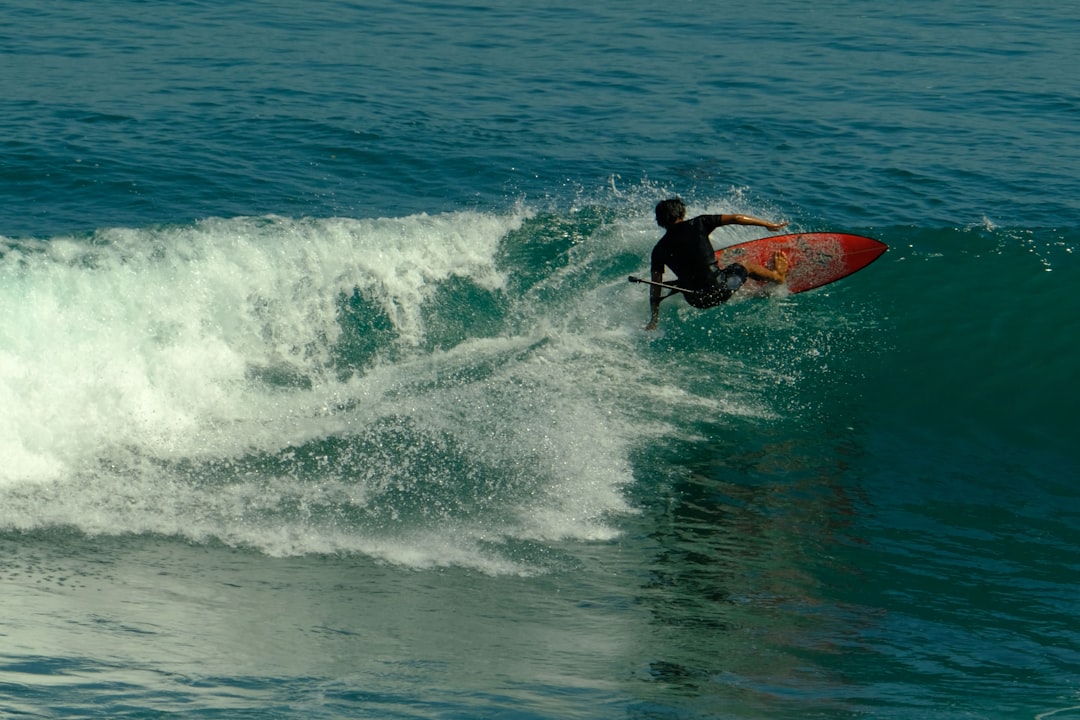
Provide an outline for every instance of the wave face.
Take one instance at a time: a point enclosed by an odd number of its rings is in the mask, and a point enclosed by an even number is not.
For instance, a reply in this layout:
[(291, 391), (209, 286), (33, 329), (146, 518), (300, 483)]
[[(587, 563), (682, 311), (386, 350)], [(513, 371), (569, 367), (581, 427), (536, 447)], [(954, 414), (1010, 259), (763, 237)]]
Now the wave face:
[[(579, 205), (564, 211), (465, 212), (376, 219), (219, 218), (184, 226), (103, 229), (87, 236), (5, 241), (0, 266), (0, 294), (9, 314), (0, 331), (0, 523), (9, 530), (71, 529), (90, 534), (156, 534), (254, 548), (271, 555), (355, 552), (412, 566), (462, 564), (496, 572), (530, 572), (547, 540), (613, 538), (621, 515), (636, 512), (630, 485), (662, 470), (647, 458), (698, 438), (818, 420), (851, 387), (859, 387), (864, 420), (895, 431), (893, 438), (935, 436), (935, 428), (1042, 442), (1067, 428), (1068, 400), (1054, 389), (1066, 379), (1077, 336), (1070, 292), (1062, 281), (1074, 263), (1075, 239), (991, 228), (879, 232), (893, 248), (867, 271), (815, 293), (732, 303), (714, 312), (698, 312), (676, 299), (665, 302), (661, 332), (645, 334), (646, 295), (624, 278), (642, 270), (656, 234), (649, 217), (607, 204)], [(749, 239), (748, 228), (723, 228), (718, 245)]]

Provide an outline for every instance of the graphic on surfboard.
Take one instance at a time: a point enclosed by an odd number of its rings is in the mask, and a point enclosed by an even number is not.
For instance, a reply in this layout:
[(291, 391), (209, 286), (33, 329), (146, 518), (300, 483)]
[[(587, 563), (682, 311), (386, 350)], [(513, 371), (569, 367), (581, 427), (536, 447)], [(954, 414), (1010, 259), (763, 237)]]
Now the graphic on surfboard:
[[(775, 252), (783, 252), (789, 260), (789, 271), (784, 285), (789, 293), (799, 293), (831, 283), (864, 268), (887, 251), (887, 245), (871, 238), (843, 233), (814, 232), (767, 237), (734, 245), (715, 251), (720, 268), (732, 263), (752, 262), (767, 267), (772, 267)], [(741, 292), (768, 293), (770, 285), (749, 279)]]

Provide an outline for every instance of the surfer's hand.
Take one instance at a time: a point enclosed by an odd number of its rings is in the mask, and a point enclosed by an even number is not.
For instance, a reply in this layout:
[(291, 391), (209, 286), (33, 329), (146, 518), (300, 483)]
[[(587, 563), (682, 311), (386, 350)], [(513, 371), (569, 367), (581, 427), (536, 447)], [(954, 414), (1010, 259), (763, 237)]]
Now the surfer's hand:
[(656, 329), (657, 325), (657, 321), (656, 320), (652, 320), (646, 325), (644, 329), (647, 331), (651, 331)]
[(788, 221), (782, 221), (775, 223), (766, 223), (765, 226), (768, 229), (773, 231), (778, 230), (788, 225)]
[(785, 281), (790, 265), (788, 258), (783, 252), (777, 252), (774, 256), (774, 268), (779, 277), (777, 281), (782, 284)]

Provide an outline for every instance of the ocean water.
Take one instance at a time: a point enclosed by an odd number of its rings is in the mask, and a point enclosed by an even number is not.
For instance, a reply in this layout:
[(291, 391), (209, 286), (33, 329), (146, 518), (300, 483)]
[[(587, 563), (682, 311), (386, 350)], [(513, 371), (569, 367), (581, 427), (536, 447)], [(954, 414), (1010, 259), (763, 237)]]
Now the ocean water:
[[(7, 2), (0, 47), (0, 716), (35, 718), (615, 718), (667, 720), (797, 718), (1080, 718), (1080, 454), (1077, 450), (1080, 212), (1080, 92), (1073, 76), (1080, 15), (1071, 5), (1035, 1), (666, 3), (264, 2)], [(655, 202), (678, 193), (695, 212), (739, 212), (789, 220), (792, 231), (848, 231), (882, 239), (891, 249), (865, 271), (814, 292), (735, 301), (707, 312), (665, 301), (659, 331), (647, 333), (648, 292), (625, 278), (647, 272)], [(712, 236), (718, 247), (763, 235), (759, 228), (723, 227)]]

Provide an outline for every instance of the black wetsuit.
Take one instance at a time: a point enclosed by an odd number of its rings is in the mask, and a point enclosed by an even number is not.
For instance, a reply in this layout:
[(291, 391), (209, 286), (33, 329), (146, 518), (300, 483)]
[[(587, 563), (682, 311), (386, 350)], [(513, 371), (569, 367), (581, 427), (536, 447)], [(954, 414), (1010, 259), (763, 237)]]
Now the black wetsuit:
[(707, 308), (725, 302), (747, 279), (747, 271), (742, 265), (735, 263), (722, 269), (718, 267), (714, 249), (709, 238), (710, 233), (722, 224), (722, 215), (701, 215), (671, 226), (654, 247), (651, 258), (652, 272), (662, 272), (665, 265), (678, 276), (678, 286), (690, 291), (683, 294), (687, 302), (696, 308)]

